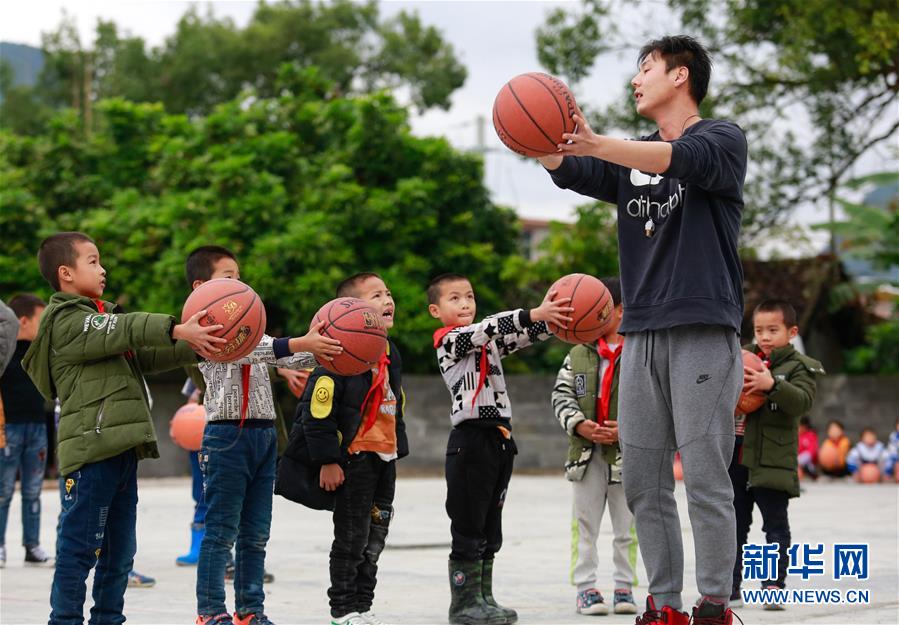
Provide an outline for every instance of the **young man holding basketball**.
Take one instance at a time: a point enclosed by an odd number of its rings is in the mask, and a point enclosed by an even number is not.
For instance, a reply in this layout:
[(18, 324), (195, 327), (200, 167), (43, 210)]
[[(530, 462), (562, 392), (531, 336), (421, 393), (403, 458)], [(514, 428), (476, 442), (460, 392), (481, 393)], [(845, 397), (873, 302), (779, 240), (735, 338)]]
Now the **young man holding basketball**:
[(40, 272), (55, 290), (43, 314), (39, 328), (21, 363), (45, 400), (60, 400), (57, 446), (62, 510), (58, 522), (55, 570), (50, 595), (50, 625), (80, 625), (84, 619), (85, 581), (94, 568), (92, 623), (122, 623), (125, 594), (136, 548), (137, 464), (139, 459), (159, 457), (143, 373), (177, 368), (197, 360), (189, 342), (202, 351), (213, 350), (224, 341), (211, 335), (223, 326), (200, 327), (199, 320), (206, 311), (201, 311), (180, 325), (169, 315), (136, 312), (124, 313), (118, 305), (102, 299), (107, 276), (94, 240), (80, 232), (62, 232), (44, 239), (38, 251)]
[[(276, 339), (266, 335), (248, 356), (230, 362), (200, 361), (199, 366), (205, 385), (204, 399), (207, 421), (200, 453), (206, 506), (205, 532), (200, 548), (196, 584), (198, 625), (272, 625), (264, 613), (264, 570), (265, 548), (270, 532), (273, 488), (277, 455), (276, 416), (267, 364), (299, 369), (316, 365), (316, 358), (329, 358), (340, 352), (339, 342), (321, 335), (316, 324), (302, 337)], [(191, 252), (186, 261), (187, 280), (193, 290), (212, 278), (240, 279), (239, 265), (233, 253), (221, 246), (204, 246)], [(236, 540), (235, 591), (236, 610), (232, 618), (225, 605), (225, 569)]]
[(452, 398), (451, 420), (453, 427), (448, 438), (445, 468), (447, 487), (446, 509), (451, 521), (452, 545), (448, 566), (451, 595), (449, 623), (463, 625), (500, 625), (517, 622), (517, 611), (497, 604), (492, 595), (493, 558), (502, 546), (502, 513), (517, 448), (511, 434), (511, 409), (502, 367), (502, 358), (532, 344), (550, 338), (547, 322), (566, 328), (570, 320), (570, 298), (553, 299), (556, 293), (550, 292), (538, 308), (498, 313), (476, 323), (476, 302), (473, 289), (467, 277), (457, 274), (444, 274), (433, 279), (427, 289), (430, 314), (444, 325), (434, 333), (434, 346), (437, 351), (438, 366)]
[(733, 618), (727, 606), (736, 546), (733, 494), (727, 470), (734, 444), (733, 410), (742, 385), (742, 369), (738, 336), (743, 311), (742, 270), (737, 249), (743, 202), (742, 194), (747, 162), (747, 147), (743, 131), (731, 122), (701, 119), (697, 109), (706, 94), (712, 64), (704, 47), (690, 36), (669, 36), (649, 43), (639, 52), (639, 72), (632, 78), (637, 112), (658, 124), (656, 133), (631, 142), (595, 134), (577, 112), (578, 133), (564, 135), (559, 153), (539, 158), (558, 186), (618, 205), (618, 229), (624, 314), (620, 332), (626, 335), (621, 365), (620, 402), (629, 412), (620, 427), (625, 493), (635, 519), (639, 542), (649, 578), (650, 594), (641, 623), (687, 624), (689, 616), (682, 611), (683, 551), (671, 463), (676, 450), (681, 454), (695, 543), (697, 584), (703, 599), (693, 610), (694, 622), (726, 624)]
[[(390, 340), (376, 368), (354, 376), (342, 376), (318, 366), (311, 375), (297, 412), (297, 418), (279, 472), (278, 492), (284, 494), (298, 486), (281, 483), (312, 479), (316, 482), (303, 485), (305, 492), (314, 492), (315, 503), (302, 496), (291, 498), (311, 507), (333, 509), (334, 537), (330, 553), (330, 586), (328, 592), (332, 625), (385, 625), (372, 611), (379, 557), (384, 548), (393, 509), (396, 475), (396, 460), (409, 454), (403, 417), (404, 397), (402, 386), (400, 353)], [(395, 306), (391, 292), (378, 274), (367, 272), (356, 274), (342, 281), (337, 289), (337, 297), (354, 297), (368, 302), (379, 312), (388, 331), (394, 326)], [(347, 349), (351, 350), (350, 339), (345, 339)]]

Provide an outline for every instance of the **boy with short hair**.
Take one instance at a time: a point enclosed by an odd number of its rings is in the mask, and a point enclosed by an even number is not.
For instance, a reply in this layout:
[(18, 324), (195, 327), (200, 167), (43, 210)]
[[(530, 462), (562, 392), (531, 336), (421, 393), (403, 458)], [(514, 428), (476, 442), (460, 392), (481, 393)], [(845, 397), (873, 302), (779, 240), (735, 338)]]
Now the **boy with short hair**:
[(609, 609), (596, 585), (599, 560), (596, 544), (605, 508), (608, 502), (614, 535), (613, 547), (614, 581), (613, 609), (616, 614), (636, 614), (632, 590), (635, 563), (631, 558), (633, 516), (628, 508), (621, 479), (621, 454), (618, 442), (618, 400), (619, 360), (625, 338), (618, 333), (623, 312), (620, 283), (616, 276), (601, 279), (609, 291), (614, 305), (613, 321), (605, 334), (594, 343), (578, 345), (570, 350), (558, 374), (552, 394), (552, 405), (559, 423), (569, 436), (568, 458), (565, 467), (566, 477), (573, 485), (573, 504), (571, 581), (577, 588), (576, 609), (579, 614), (598, 615), (608, 614)]
[(62, 232), (42, 241), (38, 255), (41, 273), (57, 292), (52, 296), (36, 335), (21, 364), (47, 401), (58, 397), (61, 403), (57, 442), (62, 508), (58, 526), (56, 568), (50, 595), (50, 625), (78, 625), (82, 624), (86, 577), (95, 564), (91, 623), (122, 623), (124, 595), (136, 548), (137, 460), (159, 457), (143, 372), (165, 371), (197, 360), (192, 347), (208, 354), (224, 341), (212, 335), (223, 326), (200, 326), (202, 310), (180, 325), (172, 316), (140, 312), (126, 313), (114, 303), (101, 300), (106, 282), (99, 251), (91, 238), (81, 232)]
[(437, 351), (438, 366), (452, 397), (451, 420), (453, 427), (449, 435), (445, 467), (447, 486), (446, 510), (451, 520), (452, 546), (448, 565), (451, 594), (448, 622), (466, 625), (515, 623), (517, 611), (497, 605), (492, 595), (492, 577), (494, 557), (502, 545), (502, 511), (517, 449), (511, 434), (511, 409), (502, 368), (502, 359), (520, 349), (550, 337), (547, 321), (567, 328), (570, 298), (553, 299), (556, 294), (551, 291), (536, 309), (501, 312), (475, 324), (476, 298), (469, 280), (461, 274), (444, 274), (433, 279), (427, 289), (430, 314), (444, 325), (434, 333), (434, 346)]
[[(762, 588), (784, 588), (791, 540), (788, 516), (788, 500), (800, 495), (797, 463), (799, 419), (810, 411), (816, 394), (816, 376), (825, 374), (821, 363), (798, 352), (789, 342), (798, 332), (796, 311), (788, 302), (781, 300), (765, 300), (754, 309), (753, 318), (755, 342), (743, 348), (759, 356), (765, 365), (761, 372), (745, 367), (743, 391), (764, 393), (767, 401), (756, 411), (747, 415), (737, 433), (732, 461), (729, 470), (734, 492), (734, 506), (737, 523), (737, 549), (733, 575), (732, 605), (741, 605), (742, 551), (751, 525), (753, 506), (758, 505), (762, 515), (766, 542), (780, 545), (776, 579), (762, 581)], [(765, 605), (766, 609), (779, 610), (783, 607), (775, 603)], [(766, 440), (779, 441), (776, 445), (768, 444)]]
[[(311, 327), (305, 337), (275, 338), (265, 334), (255, 349), (247, 356), (230, 362), (219, 362), (203, 359), (198, 365), (205, 384), (204, 402), (207, 418), (201, 452), (206, 507), (205, 531), (200, 548), (197, 576), (197, 625), (272, 625), (263, 610), (264, 596), (263, 586), (265, 547), (269, 537), (277, 450), (275, 415), (268, 364), (298, 369), (310, 366), (319, 358), (328, 358), (340, 352), (339, 342), (320, 335), (321, 322)], [(191, 251), (186, 262), (187, 281), (193, 290), (212, 278), (240, 279), (240, 270), (235, 254), (222, 246), (204, 246)], [(236, 539), (235, 578), (236, 611), (231, 617), (225, 605), (225, 568)]]
[(22, 367), (21, 360), (36, 336), (46, 303), (34, 294), (22, 294), (11, 298), (9, 305), (18, 320), (17, 344), (11, 360), (0, 378), (0, 397), (5, 413), (6, 448), (0, 455), (0, 568), (4, 567), (7, 559), (5, 537), (9, 508), (14, 492), (17, 472), (21, 474), (22, 521), (26, 565), (35, 566), (53, 565), (53, 559), (41, 548), (39, 539), (41, 506), (40, 495), (46, 464), (48, 441), (44, 399)]
[[(379, 555), (384, 548), (393, 509), (396, 475), (396, 460), (409, 454), (403, 417), (404, 395), (402, 388), (400, 353), (393, 342), (388, 341), (387, 349), (375, 369), (353, 376), (338, 375), (318, 366), (311, 375), (297, 412), (297, 417), (280, 470), (278, 492), (305, 505), (318, 509), (333, 509), (334, 537), (330, 553), (330, 587), (328, 591), (332, 625), (384, 625), (372, 611)], [(347, 278), (337, 288), (337, 297), (354, 297), (370, 303), (380, 314), (385, 328), (389, 331), (394, 325), (395, 305), (391, 292), (378, 274), (364, 271)], [(289, 495), (288, 491), (299, 487), (316, 494), (311, 498)], [(311, 479), (315, 483), (300, 485), (289, 483)], [(312, 468), (311, 474), (303, 475), (301, 467)]]

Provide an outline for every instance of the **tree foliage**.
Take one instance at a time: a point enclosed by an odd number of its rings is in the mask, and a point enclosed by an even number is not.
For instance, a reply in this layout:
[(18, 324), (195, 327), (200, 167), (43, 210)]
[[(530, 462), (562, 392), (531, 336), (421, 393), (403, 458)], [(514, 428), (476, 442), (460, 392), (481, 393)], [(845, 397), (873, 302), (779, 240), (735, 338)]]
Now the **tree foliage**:
[(329, 79), (334, 95), (367, 93), (378, 89), (404, 87), (412, 105), (421, 111), (434, 107), (448, 109), (452, 92), (463, 84), (467, 72), (436, 28), (423, 24), (417, 15), (403, 11), (388, 19), (381, 18), (376, 0), (319, 2), (311, 0), (284, 0), (272, 3), (259, 3), (249, 23), (241, 29), (230, 19), (216, 17), (210, 8), (205, 14), (192, 6), (179, 20), (174, 31), (161, 46), (149, 50), (142, 38), (120, 33), (115, 23), (99, 20), (92, 45), (82, 44), (73, 20), (66, 15), (57, 29), (42, 36), (46, 63), (37, 86), (29, 91), (39, 105), (31, 110), (20, 107), (13, 116), (4, 104), (0, 124), (17, 132), (34, 131), (36, 115), (47, 116), (47, 109), (78, 108), (90, 128), (93, 103), (117, 96), (134, 102), (161, 102), (168, 113), (207, 114), (249, 88), (260, 97), (278, 96), (278, 69), (286, 62), (302, 68), (315, 67)]
[(94, 132), (86, 133), (83, 119), (71, 109), (56, 114), (40, 136), (23, 136), (0, 131), (0, 235), (5, 244), (0, 256), (0, 292), (36, 291), (48, 296), (48, 288), (38, 274), (34, 257), (40, 238), (58, 230), (82, 229), (97, 239), (108, 274), (108, 292), (131, 309), (178, 313), (189, 291), (183, 269), (186, 253), (200, 244), (219, 243), (234, 250), (241, 262), (242, 276), (264, 296), (272, 332), (303, 333), (316, 309), (332, 297), (337, 281), (360, 270), (382, 272), (398, 303), (397, 336), (411, 371), (433, 370), (434, 360), (429, 338), (436, 324), (427, 314), (424, 287), (431, 276), (449, 270), (468, 274), (477, 289), (481, 310), (486, 312), (534, 302), (515, 300), (521, 294), (502, 280), (504, 269), (518, 255), (519, 231), (513, 211), (492, 205), (483, 183), (481, 158), (456, 151), (443, 139), (414, 137), (410, 132), (406, 112), (385, 91), (352, 97), (332, 97), (336, 89), (317, 69), (285, 64), (276, 83), (277, 96), (235, 99), (216, 106), (207, 117), (167, 113), (161, 104), (135, 103), (118, 98), (100, 101), (95, 108)]
[[(745, 193), (744, 238), (749, 245), (771, 236), (772, 229), (783, 227), (797, 205), (827, 206), (842, 183), (853, 175), (853, 166), (865, 155), (895, 140), (899, 126), (896, 110), (899, 87), (899, 30), (895, 0), (869, 0), (847, 3), (824, 0), (667, 0), (672, 26), (666, 31), (692, 33), (706, 43), (715, 61), (712, 92), (700, 111), (702, 115), (735, 119), (747, 132), (751, 161)], [(599, 53), (609, 49), (638, 50), (645, 41), (665, 33), (646, 32), (637, 37), (630, 31), (625, 41), (615, 24), (620, 6), (606, 0), (584, 0), (580, 8), (550, 15), (537, 35), (539, 59), (552, 71), (560, 73), (574, 83), (587, 76)], [(622, 96), (616, 104), (594, 116), (595, 127), (608, 130), (615, 128), (638, 134), (648, 134), (649, 122), (636, 117), (629, 88), (624, 85)], [(631, 1), (644, 10), (658, 10), (657, 2)], [(571, 22), (585, 28), (560, 28), (560, 24)]]

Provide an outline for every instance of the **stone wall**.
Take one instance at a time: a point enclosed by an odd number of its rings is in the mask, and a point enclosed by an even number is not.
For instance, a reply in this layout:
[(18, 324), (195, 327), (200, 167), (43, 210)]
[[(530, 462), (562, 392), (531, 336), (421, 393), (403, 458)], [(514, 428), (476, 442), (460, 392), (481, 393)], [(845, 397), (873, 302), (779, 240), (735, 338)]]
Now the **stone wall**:
[[(837, 419), (843, 422), (851, 439), (855, 442), (864, 426), (874, 427), (883, 441), (892, 429), (899, 414), (899, 377), (833, 375), (820, 379), (818, 396), (810, 418), (822, 437), (828, 420)], [(513, 421), (514, 433), (519, 450), (516, 465), (517, 470), (561, 470), (567, 447), (567, 439), (552, 414), (549, 398), (554, 381), (552, 376), (530, 375), (510, 375), (507, 379), (514, 414)], [(446, 440), (449, 428), (449, 395), (440, 377), (408, 375), (403, 379), (407, 396), (406, 421), (411, 453), (401, 464), (405, 469), (436, 471), (442, 470)], [(159, 439), (161, 460), (141, 462), (140, 476), (168, 476), (189, 474), (187, 453), (176, 447), (168, 436), (168, 420), (183, 400), (179, 393), (183, 380), (176, 377), (159, 377), (149, 380), (154, 399), (153, 415)], [(292, 423), (295, 400), (289, 395), (281, 399), (285, 414)]]

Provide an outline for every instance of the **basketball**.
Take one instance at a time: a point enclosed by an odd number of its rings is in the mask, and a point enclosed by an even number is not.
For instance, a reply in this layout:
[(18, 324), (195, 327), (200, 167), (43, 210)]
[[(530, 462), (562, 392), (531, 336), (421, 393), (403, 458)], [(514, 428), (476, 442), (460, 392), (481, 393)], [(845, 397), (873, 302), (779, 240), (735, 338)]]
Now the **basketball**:
[(881, 473), (879, 467), (874, 463), (863, 463), (855, 475), (857, 481), (861, 483), (879, 483), (881, 479)]
[(608, 332), (614, 321), (614, 304), (610, 292), (600, 280), (587, 274), (576, 273), (567, 275), (559, 279), (550, 287), (549, 291), (555, 291), (555, 298), (571, 298), (570, 305), (574, 310), (569, 316), (573, 319), (567, 329), (548, 323), (549, 331), (563, 341), (574, 344), (592, 343)]
[(826, 470), (834, 472), (839, 470), (841, 466), (840, 455), (839, 451), (834, 445), (825, 443), (819, 450), (819, 466)]
[[(765, 404), (766, 398), (764, 394), (755, 392), (749, 393), (745, 391), (741, 391), (735, 411), (735, 414), (749, 414), (756, 411)], [(750, 369), (761, 372), (764, 368), (764, 364), (758, 356), (746, 350), (742, 350), (742, 357), (744, 369)]]
[(193, 403), (188, 403), (178, 409), (170, 421), (169, 434), (173, 442), (180, 447), (188, 451), (197, 451), (201, 449), (204, 430), (206, 423), (206, 412), (203, 404)]
[(499, 138), (509, 149), (524, 156), (533, 157), (544, 156), (558, 151), (557, 145), (564, 142), (561, 134), (575, 132), (576, 125), (572, 117), (576, 112), (575, 99), (563, 81), (544, 73), (532, 72), (515, 76), (502, 87), (496, 97), (493, 108), (493, 124)]
[(322, 335), (339, 340), (343, 349), (342, 353), (330, 361), (323, 360), (319, 363), (332, 372), (345, 376), (357, 375), (377, 366), (378, 360), (385, 352), (387, 345), (387, 332), (380, 314), (365, 301), (350, 297), (341, 297), (333, 300), (322, 306), (313, 319), (313, 324), (324, 320), (327, 324), (319, 331)]
[(214, 335), (226, 339), (227, 343), (222, 344), (218, 353), (212, 355), (209, 359), (218, 362), (227, 362), (239, 359), (251, 353), (262, 339), (266, 326), (266, 312), (261, 300), (251, 287), (235, 279), (222, 278), (207, 281), (195, 289), (185, 302), (182, 312), (182, 323), (197, 312), (206, 309), (207, 315), (199, 321), (202, 326), (221, 324), (225, 326)]

